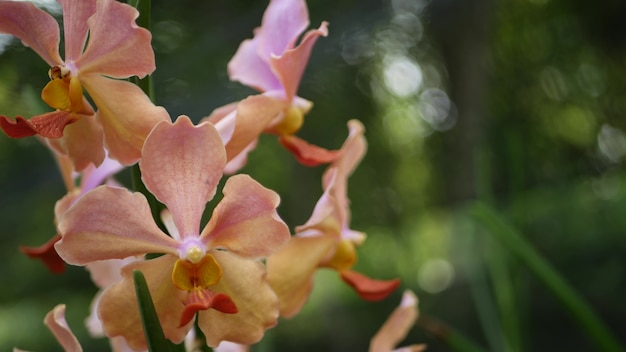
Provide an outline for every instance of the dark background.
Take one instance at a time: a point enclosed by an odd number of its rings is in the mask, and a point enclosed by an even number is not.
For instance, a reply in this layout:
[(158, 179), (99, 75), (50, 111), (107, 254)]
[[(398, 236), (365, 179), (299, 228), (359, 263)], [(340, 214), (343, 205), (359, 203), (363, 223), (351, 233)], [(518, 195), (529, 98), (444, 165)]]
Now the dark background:
[[(370, 151), (350, 180), (352, 228), (368, 233), (355, 269), (377, 278), (401, 277), (403, 285), (389, 299), (378, 303), (363, 302), (332, 272), (320, 271), (312, 297), (301, 314), (269, 331), (258, 351), (327, 351), (366, 350), (369, 340), (397, 304), (404, 288), (418, 293), (422, 315), (439, 320), (491, 351), (596, 350), (563, 306), (514, 253), (481, 229), (466, 213), (467, 206), (477, 199), (492, 204), (560, 273), (624, 342), (626, 275), (626, 203), (624, 157), (626, 150), (626, 70), (626, 5), (623, 1), (491, 0), (392, 0), (310, 0), (311, 28), (329, 20), (330, 36), (318, 40), (298, 94), (315, 103), (299, 135), (318, 145), (337, 149), (347, 135), (346, 121), (355, 117), (364, 123)], [(53, 205), (66, 192), (50, 153), (34, 138), (15, 140), (0, 135), (0, 351), (18, 348), (37, 351), (60, 350), (42, 322), (44, 315), (58, 303), (67, 303), (67, 320), (87, 351), (109, 350), (106, 340), (89, 338), (83, 325), (95, 289), (83, 267), (71, 267), (62, 275), (54, 276), (16, 250), (19, 244), (40, 245), (54, 234)], [(167, 108), (173, 118), (184, 113), (196, 121), (222, 105), (245, 97), (254, 91), (227, 79), (226, 65), (242, 40), (252, 36), (252, 29), (260, 24), (266, 1), (153, 1), (152, 26), (157, 69), (153, 76), (157, 103)], [(322, 167), (308, 168), (297, 164), (272, 136), (264, 136), (244, 170), (283, 197), (279, 212), (291, 228), (306, 221), (321, 193)], [(0, 55), (0, 110), (3, 114), (31, 116), (47, 109), (37, 96), (47, 81), (47, 65), (32, 52), (13, 39)], [(430, 352), (451, 350), (419, 325), (413, 328), (405, 343), (428, 343)], [(122, 172), (117, 180), (129, 185), (129, 172)]]

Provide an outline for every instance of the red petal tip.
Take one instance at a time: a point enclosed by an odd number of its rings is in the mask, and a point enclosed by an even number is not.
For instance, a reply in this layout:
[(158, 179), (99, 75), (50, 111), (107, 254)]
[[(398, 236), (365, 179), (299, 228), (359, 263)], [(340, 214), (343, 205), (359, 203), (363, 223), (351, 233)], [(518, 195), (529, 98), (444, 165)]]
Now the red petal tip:
[(396, 278), (392, 280), (378, 280), (372, 279), (361, 274), (350, 270), (347, 270), (340, 273), (342, 280), (355, 289), (355, 290), (361, 298), (367, 301), (379, 301), (384, 299), (390, 295), (400, 284), (400, 280)]

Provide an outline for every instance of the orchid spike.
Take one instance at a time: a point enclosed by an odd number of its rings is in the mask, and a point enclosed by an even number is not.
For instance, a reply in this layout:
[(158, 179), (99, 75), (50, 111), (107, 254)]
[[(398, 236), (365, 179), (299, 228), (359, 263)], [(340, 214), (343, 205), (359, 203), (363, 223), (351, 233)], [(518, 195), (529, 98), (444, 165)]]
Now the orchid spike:
[(63, 238), (55, 246), (63, 259), (72, 264), (84, 265), (94, 261), (157, 253), (165, 254), (154, 259), (134, 262), (121, 268), (122, 280), (105, 289), (97, 310), (107, 337), (124, 336), (131, 348), (146, 348), (134, 293), (132, 271), (140, 270), (146, 278), (165, 336), (176, 343), (180, 343), (191, 327), (195, 316), (209, 346), (215, 347), (222, 341), (250, 344), (260, 341), (266, 329), (275, 325), (278, 317), (278, 300), (265, 279), (265, 269), (260, 260), (270, 255), (289, 239), (289, 230), (276, 211), (279, 201), (278, 194), (263, 187), (247, 175), (238, 175), (228, 178), (223, 189), (224, 198), (217, 204), (210, 220), (200, 232), (200, 222), (206, 203), (213, 198), (227, 161), (226, 152), (219, 133), (212, 124), (204, 123), (196, 126), (185, 116), (180, 116), (175, 123), (160, 122), (146, 139), (139, 165), (144, 183), (149, 191), (168, 208), (162, 218), (171, 237), (162, 232), (152, 219), (148, 203), (143, 195), (120, 188), (101, 186), (84, 195), (62, 218), (58, 228)]
[[(130, 6), (114, 0), (59, 0), (63, 10), (65, 55), (64, 61), (59, 55), (60, 31), (56, 21), (52, 16), (28, 2), (0, 1), (0, 32), (14, 35), (31, 48), (51, 67), (48, 74), (51, 80), (42, 91), (42, 98), (54, 111), (26, 119), (18, 115), (15, 120), (0, 114), (0, 127), (9, 137), (18, 138), (37, 135), (50, 139), (50, 144), (60, 152), (70, 157), (76, 170), (81, 170), (91, 163), (98, 165), (104, 160), (103, 137), (111, 157), (125, 164), (132, 164), (139, 159), (143, 141), (154, 125), (161, 120), (169, 120), (169, 116), (163, 108), (154, 106), (149, 99), (138, 87), (122, 79), (134, 76), (144, 77), (155, 70), (154, 55), (150, 44), (151, 33), (135, 24), (138, 12)], [(83, 95), (84, 88), (98, 108), (97, 114)]]

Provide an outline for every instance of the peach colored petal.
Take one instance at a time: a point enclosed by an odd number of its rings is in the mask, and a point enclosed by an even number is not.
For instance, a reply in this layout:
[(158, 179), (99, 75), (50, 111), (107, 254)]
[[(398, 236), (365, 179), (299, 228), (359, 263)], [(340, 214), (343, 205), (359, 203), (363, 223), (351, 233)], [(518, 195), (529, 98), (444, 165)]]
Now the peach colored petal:
[(262, 95), (251, 96), (239, 102), (236, 109), (235, 126), (233, 134), (226, 144), (227, 159), (230, 161), (240, 153), (261, 134), (270, 121), (282, 111), (285, 107), (284, 103), (278, 100)]
[(76, 62), (81, 80), (86, 75), (99, 74), (117, 78), (126, 78), (132, 76), (143, 77), (155, 71), (155, 63), (154, 54), (150, 43), (151, 35), (149, 31), (136, 25), (135, 20), (139, 14), (137, 10), (131, 6), (114, 0), (102, 0), (97, 2), (97, 7), (93, 16), (89, 18), (88, 23), (90, 31), (89, 40), (85, 50)]
[(305, 0), (271, 0), (263, 16), (262, 24), (255, 36), (259, 39), (258, 50), (258, 54), (266, 63), (272, 55), (280, 56), (284, 52), (289, 49), (293, 48), (297, 39), (300, 35), (309, 25), (309, 15)]
[(147, 139), (143, 151), (143, 157), (139, 164), (142, 174), (142, 179), (148, 190), (168, 208), (183, 240), (188, 236), (198, 236), (201, 218), (206, 204), (214, 195), (226, 161), (225, 151), (221, 138), (212, 124), (206, 123), (194, 126), (188, 117), (180, 116), (174, 124), (162, 123), (156, 126)]
[(84, 0), (80, 1), (70, 0), (58, 0), (62, 6), (63, 10), (64, 40), (65, 44), (65, 62), (72, 62), (78, 58), (82, 52), (87, 38), (88, 30), (87, 21), (89, 17), (93, 15), (96, 9), (96, 0)]
[(286, 224), (281, 220), (276, 211), (280, 198), (275, 192), (264, 187), (247, 175), (235, 175), (228, 179), (223, 189), (224, 197), (214, 210), (210, 220), (202, 232), (201, 239), (211, 248), (224, 248), (243, 257), (254, 259), (267, 256), (276, 250), (290, 238), (289, 230)]
[(403, 294), (402, 300), (400, 304), (390, 315), (370, 342), (369, 352), (390, 352), (404, 339), (414, 324), (418, 317), (417, 298), (412, 291), (406, 290)]
[(286, 96), (287, 102), (292, 102), (296, 94), (303, 74), (308, 62), (313, 47), (316, 41), (319, 37), (328, 35), (327, 22), (323, 22), (317, 30), (308, 31), (299, 45), (295, 48), (288, 50), (281, 54), (276, 53), (270, 57), (270, 67), (280, 81)]
[(97, 122), (95, 116), (82, 116), (77, 121), (65, 127), (63, 134), (63, 138), (56, 140), (56, 142), (50, 141), (50, 143), (56, 143), (58, 148), (71, 159), (75, 171), (83, 171), (89, 164), (99, 165), (103, 162), (105, 155), (102, 126)]
[(112, 158), (125, 165), (134, 164), (141, 156), (141, 151), (145, 139), (155, 125), (162, 121), (170, 121), (169, 115), (165, 109), (154, 105), (138, 86), (126, 81), (116, 80), (98, 76), (81, 77), (82, 84), (98, 107), (97, 117), (102, 125), (106, 145)]
[(215, 347), (225, 340), (242, 344), (252, 344), (261, 340), (265, 330), (276, 325), (278, 316), (278, 300), (265, 279), (265, 268), (260, 262), (241, 258), (236, 255), (226, 251), (211, 251), (223, 269), (223, 276), (217, 284), (210, 287), (211, 290), (228, 295), (235, 303), (239, 312), (235, 314), (225, 314), (212, 309), (198, 313), (198, 325), (205, 335), (208, 346)]
[(269, 64), (260, 57), (257, 50), (258, 42), (258, 38), (244, 40), (233, 57), (228, 64), (228, 70), (229, 78), (234, 81), (238, 81), (261, 92), (283, 89), (282, 88), (278, 79), (270, 68)]
[(369, 278), (364, 275), (351, 270), (340, 271), (340, 275), (343, 281), (352, 286), (362, 299), (369, 301), (379, 301), (384, 299), (398, 287), (400, 283), (400, 279), (386, 280), (377, 280)]
[(178, 323), (184, 307), (183, 302), (188, 293), (175, 288), (171, 279), (172, 266), (177, 258), (168, 254), (154, 259), (134, 262), (122, 268), (122, 280), (105, 290), (98, 305), (98, 313), (103, 325), (104, 333), (109, 337), (124, 336), (129, 346), (135, 349), (147, 349), (146, 342), (144, 336), (136, 298), (133, 277), (133, 270), (140, 270), (145, 277), (155, 308), (163, 329), (165, 336), (175, 343), (181, 343), (189, 330), (191, 324), (179, 328)]
[(55, 246), (60, 256), (68, 263), (78, 265), (84, 265), (94, 260), (119, 259), (149, 253), (170, 253), (177, 254), (178, 242), (161, 232), (153, 220), (149, 206), (144, 196), (139, 193), (132, 193), (125, 189), (106, 186), (100, 186), (82, 196), (62, 217), (58, 226), (59, 232), (63, 237)]
[(65, 319), (65, 304), (59, 304), (45, 316), (44, 322), (48, 327), (64, 350), (68, 352), (81, 352), (82, 348), (78, 340), (69, 327)]
[(58, 65), (63, 63), (58, 51), (60, 39), (59, 27), (55, 19), (43, 10), (39, 9), (29, 2), (6, 1), (0, 1), (0, 32), (13, 35), (20, 39), (25, 46), (31, 47), (48, 65), (53, 66)]
[(224, 174), (229, 175), (235, 174), (238, 171), (244, 167), (247, 163), (248, 158), (248, 154), (254, 150), (258, 144), (258, 138), (253, 141), (242, 151), (238, 154), (231, 160), (227, 163), (224, 169)]
[(279, 299), (280, 305), (280, 315), (287, 318), (295, 316), (306, 302), (313, 286), (313, 276), (322, 260), (327, 256), (335, 244), (335, 240), (328, 236), (316, 236), (302, 237), (294, 236), (280, 250), (267, 258), (267, 280)]

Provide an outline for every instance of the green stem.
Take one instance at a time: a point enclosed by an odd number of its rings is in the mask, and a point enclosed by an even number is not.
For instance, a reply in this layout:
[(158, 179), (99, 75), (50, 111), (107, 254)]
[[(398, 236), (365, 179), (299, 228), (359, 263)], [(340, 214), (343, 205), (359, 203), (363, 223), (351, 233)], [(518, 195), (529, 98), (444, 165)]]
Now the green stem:
[(469, 213), (508, 249), (521, 259), (531, 270), (552, 292), (570, 312), (576, 321), (602, 351), (624, 351), (624, 348), (595, 313), (558, 273), (524, 238), (520, 233), (499, 216), (495, 210), (482, 203), (476, 203), (469, 209)]

